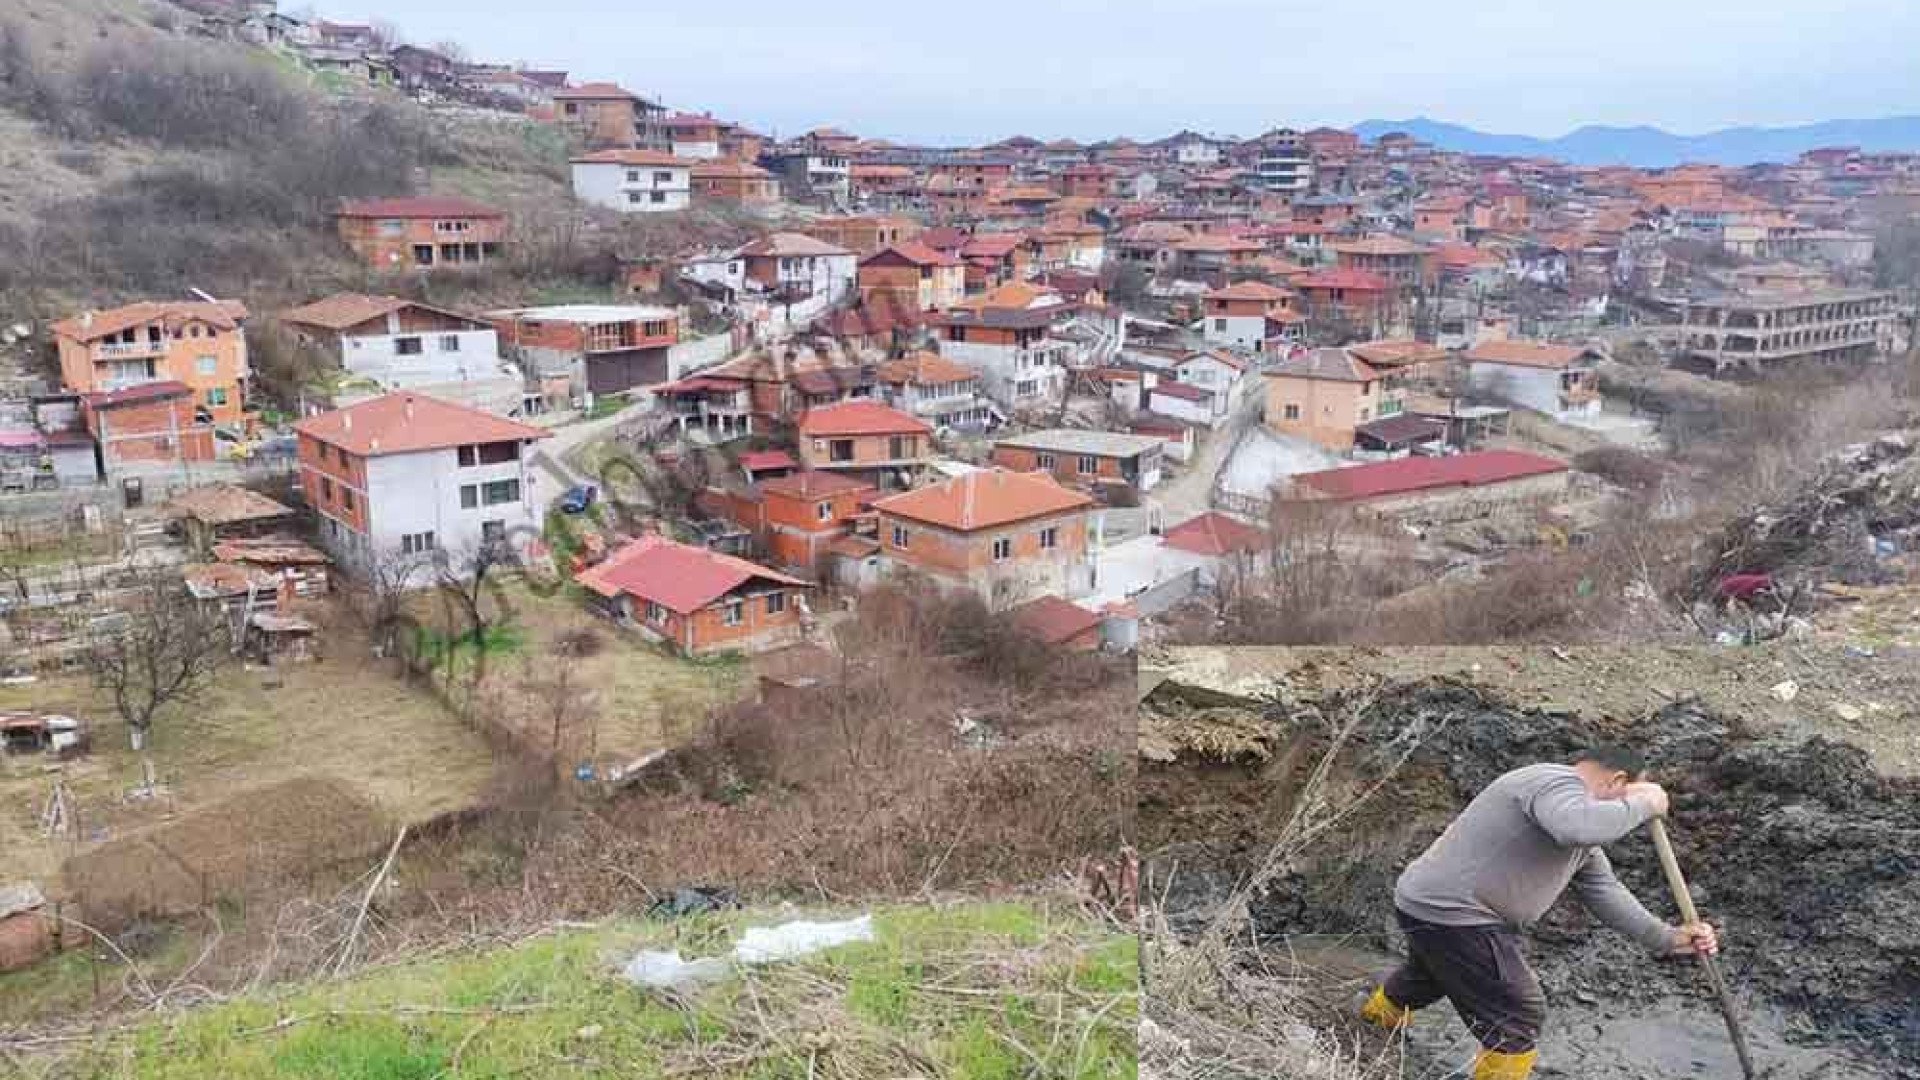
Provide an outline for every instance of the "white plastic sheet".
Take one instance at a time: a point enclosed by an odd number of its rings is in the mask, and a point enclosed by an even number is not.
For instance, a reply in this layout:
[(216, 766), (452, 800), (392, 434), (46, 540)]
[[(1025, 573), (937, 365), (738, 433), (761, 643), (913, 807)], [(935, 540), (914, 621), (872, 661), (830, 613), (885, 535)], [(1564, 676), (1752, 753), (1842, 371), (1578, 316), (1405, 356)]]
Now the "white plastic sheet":
[(623, 969), (624, 977), (637, 985), (658, 989), (679, 989), (724, 979), (734, 964), (753, 965), (797, 959), (844, 944), (875, 940), (871, 914), (843, 921), (827, 922), (796, 920), (770, 927), (749, 927), (728, 956), (686, 960), (677, 952), (643, 951), (634, 956)]

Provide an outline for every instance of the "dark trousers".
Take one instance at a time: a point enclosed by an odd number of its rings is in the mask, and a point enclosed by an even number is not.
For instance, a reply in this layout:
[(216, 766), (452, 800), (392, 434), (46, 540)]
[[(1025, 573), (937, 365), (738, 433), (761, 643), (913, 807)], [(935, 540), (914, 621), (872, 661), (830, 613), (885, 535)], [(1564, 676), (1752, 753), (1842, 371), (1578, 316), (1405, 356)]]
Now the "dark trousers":
[(1424, 922), (1397, 911), (1399, 923), (1407, 938), (1407, 959), (1385, 980), (1384, 993), (1395, 1004), (1408, 1009), (1420, 1009), (1446, 997), (1483, 1048), (1504, 1053), (1523, 1053), (1534, 1049), (1545, 1015), (1545, 1000), (1540, 984), (1521, 953), (1518, 934), (1506, 926), (1454, 927)]

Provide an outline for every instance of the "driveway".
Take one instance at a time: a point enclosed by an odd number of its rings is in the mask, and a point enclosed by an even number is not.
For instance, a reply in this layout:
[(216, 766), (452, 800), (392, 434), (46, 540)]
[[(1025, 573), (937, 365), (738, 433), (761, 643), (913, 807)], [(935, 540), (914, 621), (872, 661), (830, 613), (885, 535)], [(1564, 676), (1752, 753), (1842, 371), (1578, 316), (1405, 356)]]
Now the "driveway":
[(1162, 509), (1165, 525), (1169, 527), (1210, 509), (1214, 481), (1243, 434), (1260, 420), (1264, 398), (1261, 385), (1256, 383), (1249, 391), (1241, 406), (1222, 427), (1205, 435), (1193, 458), (1182, 467), (1179, 475), (1163, 483), (1147, 494), (1147, 502)]

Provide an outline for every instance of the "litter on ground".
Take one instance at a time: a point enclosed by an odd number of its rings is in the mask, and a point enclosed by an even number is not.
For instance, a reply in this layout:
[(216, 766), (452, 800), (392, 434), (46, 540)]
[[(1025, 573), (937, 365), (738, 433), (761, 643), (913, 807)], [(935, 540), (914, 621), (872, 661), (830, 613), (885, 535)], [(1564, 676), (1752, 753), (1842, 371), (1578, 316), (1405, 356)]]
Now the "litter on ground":
[(836, 922), (796, 920), (770, 927), (748, 927), (728, 956), (686, 960), (678, 952), (640, 951), (623, 967), (623, 975), (636, 985), (657, 989), (679, 989), (725, 979), (735, 964), (753, 965), (798, 959), (841, 945), (875, 940), (871, 914)]

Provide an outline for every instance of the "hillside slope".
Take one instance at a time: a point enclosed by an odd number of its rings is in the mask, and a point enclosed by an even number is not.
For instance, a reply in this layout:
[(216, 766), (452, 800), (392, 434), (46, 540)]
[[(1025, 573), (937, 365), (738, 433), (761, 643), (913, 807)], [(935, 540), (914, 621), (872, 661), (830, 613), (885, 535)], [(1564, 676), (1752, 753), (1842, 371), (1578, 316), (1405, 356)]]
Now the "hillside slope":
[(669, 993), (637, 989), (619, 970), (641, 948), (701, 956), (723, 955), (745, 927), (845, 917), (851, 913), (738, 912), (668, 921), (634, 920), (564, 930), (478, 953), (392, 964), (363, 977), (245, 998), (100, 1035), (74, 1054), (15, 1060), (27, 1076), (152, 1080), (216, 1076), (238, 1080), (328, 1076), (419, 1080), (442, 1076), (638, 1077), (649, 1076), (872, 1078), (931, 1074), (978, 1080), (1030, 1075), (1092, 1080), (1133, 1076), (1138, 952), (1132, 933), (1036, 902), (889, 908), (874, 913), (874, 941), (839, 946), (804, 959), (736, 968), (719, 982)]

